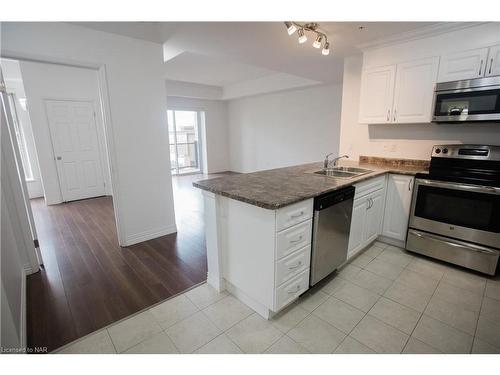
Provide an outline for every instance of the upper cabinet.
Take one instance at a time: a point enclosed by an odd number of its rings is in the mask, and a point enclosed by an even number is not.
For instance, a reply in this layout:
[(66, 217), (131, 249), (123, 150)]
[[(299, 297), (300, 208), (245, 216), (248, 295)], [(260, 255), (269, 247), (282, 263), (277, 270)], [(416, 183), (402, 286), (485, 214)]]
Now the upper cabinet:
[(438, 82), (443, 82), (482, 77), (486, 69), (486, 65), (488, 53), (488, 48), (480, 48), (471, 50), (456, 52), (442, 56), (438, 77)]
[(487, 68), (485, 74), (487, 76), (493, 76), (500, 75), (500, 45), (492, 46), (489, 50)]
[(500, 44), (495, 46), (475, 49), (447, 54), (442, 56), (439, 71), (438, 82), (443, 82), (479, 78), (487, 76), (491, 76), (500, 75)]
[(434, 86), (437, 74), (439, 61), (439, 56), (400, 64), (397, 65), (396, 83), (393, 107), (393, 123), (413, 123), (430, 122), (432, 111)]
[(359, 118), (360, 123), (388, 123), (392, 121), (391, 115), (394, 93), (394, 85), (396, 73), (396, 65), (387, 66), (368, 69), (363, 72), (361, 87), (361, 100)]
[(362, 77), (359, 122), (371, 124), (390, 123), (408, 123), (429, 122), (431, 118), (433, 90), (436, 80), (439, 61), (439, 57), (433, 57), (387, 66), (367, 69), (363, 71)]

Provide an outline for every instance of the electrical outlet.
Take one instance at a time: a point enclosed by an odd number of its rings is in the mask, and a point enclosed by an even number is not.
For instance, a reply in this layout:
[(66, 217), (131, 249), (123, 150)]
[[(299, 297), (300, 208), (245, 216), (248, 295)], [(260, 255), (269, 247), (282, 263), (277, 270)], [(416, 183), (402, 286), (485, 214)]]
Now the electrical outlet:
[(390, 152), (397, 152), (397, 144), (392, 144), (390, 148)]

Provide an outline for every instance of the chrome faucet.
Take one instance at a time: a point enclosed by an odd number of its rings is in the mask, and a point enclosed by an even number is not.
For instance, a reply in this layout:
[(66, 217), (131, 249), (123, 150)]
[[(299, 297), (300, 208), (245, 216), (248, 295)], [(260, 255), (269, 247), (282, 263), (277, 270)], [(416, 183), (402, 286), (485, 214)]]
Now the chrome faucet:
[(325, 156), (324, 165), (324, 169), (328, 169), (331, 162), (332, 163), (333, 161), (333, 166), (337, 166), (337, 163), (339, 159), (344, 158), (349, 158), (349, 156), (348, 155), (344, 155), (334, 158), (331, 160), (329, 160), (329, 156), (330, 156), (334, 153), (330, 153)]

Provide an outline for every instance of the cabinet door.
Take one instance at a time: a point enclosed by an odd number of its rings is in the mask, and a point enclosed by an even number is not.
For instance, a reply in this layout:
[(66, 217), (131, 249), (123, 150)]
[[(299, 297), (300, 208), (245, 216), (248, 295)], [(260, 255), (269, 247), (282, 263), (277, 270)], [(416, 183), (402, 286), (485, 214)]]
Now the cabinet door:
[(431, 122), (434, 86), (436, 81), (439, 62), (439, 57), (433, 57), (400, 64), (397, 65), (397, 69), (392, 120), (394, 123), (408, 123)]
[(350, 257), (364, 246), (364, 237), (366, 222), (368, 203), (368, 199), (365, 197), (355, 200), (354, 199), (353, 207), (349, 239), (348, 252), (348, 257)]
[(361, 94), (359, 116), (359, 122), (368, 124), (383, 123), (389, 123), (391, 120), (391, 114), (394, 92), (394, 85), (396, 69), (395, 65), (367, 69), (362, 73)]
[(369, 195), (370, 202), (366, 217), (366, 221), (364, 239), (364, 245), (369, 243), (376, 239), (379, 234), (381, 234), (383, 217), (384, 212), (385, 190), (381, 189)]
[(486, 61), (488, 53), (488, 47), (452, 53), (442, 56), (439, 69), (438, 82), (443, 82), (476, 78), (484, 76), (486, 68)]
[(492, 46), (489, 50), (488, 61), (486, 71), (486, 76), (493, 76), (500, 75), (500, 45)]
[(413, 176), (398, 175), (392, 174), (388, 176), (388, 179), (386, 201), (383, 223), (383, 228), (382, 235), (399, 240), (404, 241), (406, 237), (411, 202), (413, 190)]

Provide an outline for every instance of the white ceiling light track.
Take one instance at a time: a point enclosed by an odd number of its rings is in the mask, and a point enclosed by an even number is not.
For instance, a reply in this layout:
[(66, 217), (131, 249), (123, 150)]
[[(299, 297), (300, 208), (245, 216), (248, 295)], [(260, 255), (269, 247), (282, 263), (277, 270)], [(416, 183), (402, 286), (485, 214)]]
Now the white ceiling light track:
[(298, 36), (298, 41), (301, 45), (307, 41), (307, 33), (313, 33), (315, 38), (314, 42), (312, 44), (314, 48), (319, 48), (323, 47), (322, 52), (323, 55), (329, 55), (330, 51), (330, 44), (327, 35), (319, 30), (319, 24), (313, 23), (300, 24), (296, 22), (290, 21), (283, 22), (287, 29), (289, 35), (294, 34), (297, 30)]

